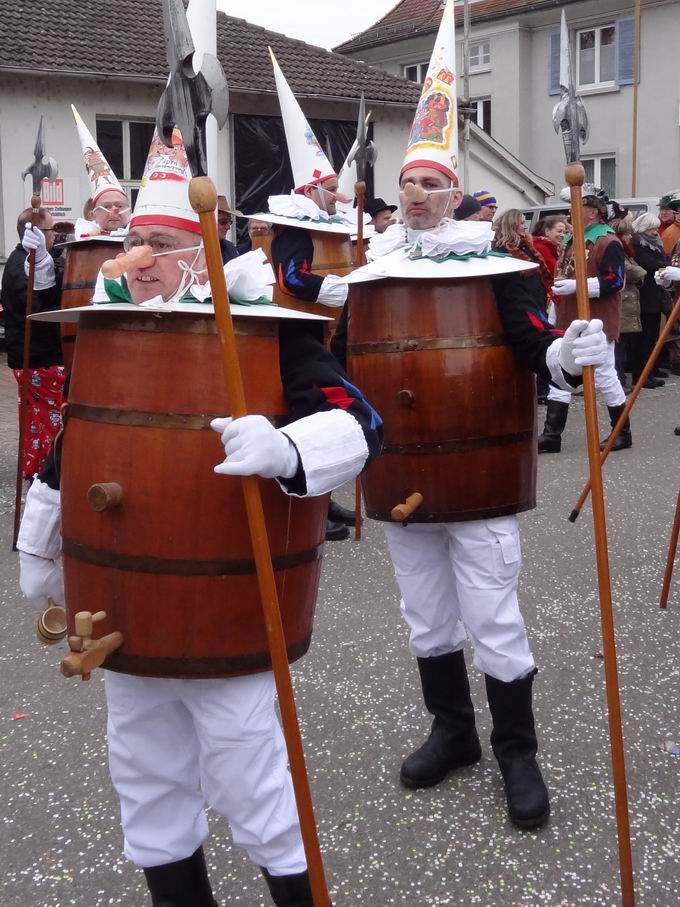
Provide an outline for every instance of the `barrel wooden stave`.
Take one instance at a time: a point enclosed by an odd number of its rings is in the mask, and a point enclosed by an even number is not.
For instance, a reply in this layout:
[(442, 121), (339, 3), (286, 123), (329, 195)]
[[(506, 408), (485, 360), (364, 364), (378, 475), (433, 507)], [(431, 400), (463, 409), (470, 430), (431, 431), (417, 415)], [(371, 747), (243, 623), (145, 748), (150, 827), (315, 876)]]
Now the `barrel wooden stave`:
[[(213, 677), (267, 670), (270, 664), (240, 479), (216, 475), (212, 469), (224, 456), (219, 436), (209, 428), (209, 416), (229, 412), (213, 318), (184, 315), (134, 318), (112, 313), (85, 316), (81, 325), (64, 441), (62, 478), (64, 562), (70, 633), (77, 610), (106, 610), (108, 619), (96, 629), (99, 636), (118, 629), (125, 636), (124, 646), (107, 658), (105, 668), (150, 676)], [(262, 480), (261, 487), (290, 660), (302, 656), (310, 643), (328, 498), (298, 499), (287, 497), (274, 482)], [(243, 360), (260, 367), (245, 369), (248, 410), (274, 418), (285, 413), (278, 368), (277, 324), (257, 319), (237, 319), (238, 343)], [(102, 481), (118, 482), (124, 490), (121, 506), (97, 513), (85, 501), (89, 485)], [(177, 414), (194, 415), (186, 427), (176, 424)], [(191, 330), (175, 331), (182, 324)]]
[(356, 285), (350, 298), (348, 325), (348, 367), (352, 378), (383, 417), (385, 442), (382, 455), (363, 474), (367, 513), (375, 519), (391, 520), (391, 509), (415, 491), (422, 493), (425, 500), (410, 519), (414, 522), (434, 522), (491, 518), (535, 507), (536, 442), (534, 376), (519, 366), (505, 340), (490, 283), (486, 280), (443, 281), (389, 280)]

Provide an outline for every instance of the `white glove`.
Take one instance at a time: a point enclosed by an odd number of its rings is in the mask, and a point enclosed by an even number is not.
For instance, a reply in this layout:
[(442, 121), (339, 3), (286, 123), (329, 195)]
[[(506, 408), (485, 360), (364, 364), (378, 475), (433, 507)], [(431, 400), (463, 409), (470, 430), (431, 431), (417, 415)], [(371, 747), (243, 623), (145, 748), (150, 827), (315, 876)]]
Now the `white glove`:
[(680, 282), (680, 267), (668, 266), (658, 270), (655, 274), (655, 282), (659, 285), (667, 289), (671, 286), (673, 282)]
[[(564, 279), (556, 281), (552, 288), (553, 295), (560, 296), (575, 295), (576, 291), (576, 279)], [(587, 279), (587, 288), (589, 298), (600, 298), (600, 285), (598, 277), (592, 277)]]
[(227, 475), (259, 475), (265, 478), (292, 478), (298, 470), (299, 460), (297, 449), (287, 436), (282, 431), (276, 430), (265, 417), (258, 415), (250, 415), (234, 420), (230, 418), (220, 418), (212, 420), (211, 428), (221, 434), (221, 440), (225, 448), (226, 460), (215, 467), (215, 472)]
[(583, 366), (598, 366), (605, 363), (609, 354), (607, 338), (602, 329), (604, 325), (600, 319), (594, 319), (589, 322), (584, 320), (574, 320), (565, 331), (559, 351), (559, 363), (564, 372), (576, 376), (581, 374)]
[(23, 594), (33, 602), (42, 606), (47, 607), (47, 598), (51, 597), (57, 604), (64, 605), (64, 595), (63, 580), (60, 562), (19, 551), (20, 565), (20, 587)]
[(22, 245), (25, 251), (30, 252), (35, 250), (35, 257), (36, 267), (40, 265), (46, 258), (50, 257), (46, 247), (45, 235), (36, 227), (32, 227), (31, 223), (27, 223), (25, 227), (24, 235), (22, 239)]

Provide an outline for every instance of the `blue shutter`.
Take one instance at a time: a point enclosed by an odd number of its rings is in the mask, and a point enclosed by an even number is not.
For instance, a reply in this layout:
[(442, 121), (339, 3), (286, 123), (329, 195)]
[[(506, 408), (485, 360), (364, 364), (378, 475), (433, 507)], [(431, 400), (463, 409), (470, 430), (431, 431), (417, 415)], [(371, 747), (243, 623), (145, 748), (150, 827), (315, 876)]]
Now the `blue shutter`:
[(635, 17), (622, 17), (616, 20), (616, 81), (618, 85), (629, 85), (634, 83), (635, 55)]
[(560, 68), (560, 31), (549, 33), (549, 95), (555, 95), (559, 94), (560, 88), (559, 84)]

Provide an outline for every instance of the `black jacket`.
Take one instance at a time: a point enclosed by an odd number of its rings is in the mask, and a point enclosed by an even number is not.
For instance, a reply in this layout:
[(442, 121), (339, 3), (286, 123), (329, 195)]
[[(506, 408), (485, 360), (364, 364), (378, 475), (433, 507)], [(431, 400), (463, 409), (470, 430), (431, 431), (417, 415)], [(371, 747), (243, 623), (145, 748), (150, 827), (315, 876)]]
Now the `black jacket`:
[(317, 300), (324, 278), (311, 272), (314, 248), (310, 231), (299, 228), (286, 227), (274, 237), (271, 246), (271, 256), (277, 283), (282, 292), (303, 301), (313, 302)]
[(646, 270), (646, 274), (640, 292), (640, 314), (660, 314), (662, 301), (665, 291), (663, 287), (657, 285), (654, 279), (654, 275), (657, 270), (668, 265), (668, 259), (662, 245), (657, 250), (642, 240), (639, 235), (633, 234), (633, 240), (634, 258), (637, 263)]
[[(24, 264), (28, 254), (19, 243), (9, 256), (3, 271), (0, 298), (4, 314), (8, 366), (13, 369), (23, 369), (24, 332), (26, 317), (26, 302), (27, 280), (24, 270)], [(30, 368), (43, 368), (55, 365), (63, 365), (59, 323), (31, 322), (31, 353), (29, 363)], [(53, 310), (60, 308), (62, 277), (63, 273), (61, 263), (56, 261), (56, 285), (46, 290), (34, 292), (32, 309), (34, 313)]]

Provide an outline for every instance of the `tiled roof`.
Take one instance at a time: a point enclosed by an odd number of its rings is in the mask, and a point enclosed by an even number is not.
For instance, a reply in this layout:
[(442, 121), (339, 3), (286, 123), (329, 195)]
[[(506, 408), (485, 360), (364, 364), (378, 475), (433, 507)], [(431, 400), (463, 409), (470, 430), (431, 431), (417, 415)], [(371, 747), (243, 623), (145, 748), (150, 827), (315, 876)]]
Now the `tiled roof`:
[[(22, 70), (115, 76), (164, 82), (167, 72), (162, 25), (161, 0), (11, 0), (0, 0), (0, 45), (3, 49), (0, 71)], [(353, 60), (231, 17), (218, 13), (218, 53), (231, 89), (275, 93), (275, 85), (267, 46), (271, 45), (294, 92), (300, 96), (315, 96), (332, 99), (358, 99), (363, 89), (367, 101), (416, 106), (421, 88), (412, 83)]]
[[(395, 7), (368, 29), (358, 34), (335, 48), (336, 52), (345, 53), (369, 47), (378, 46), (409, 38), (416, 34), (435, 32), (441, 19), (443, 7), (441, 0), (401, 0)], [(473, 0), (470, 4), (471, 23), (497, 18), (501, 18), (546, 8), (558, 8), (576, 0)], [(460, 1), (455, 8), (456, 23), (463, 22), (463, 5)]]

